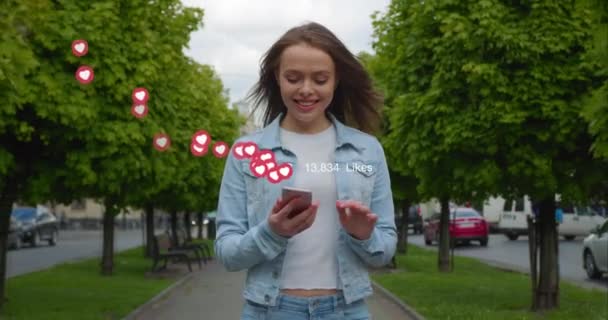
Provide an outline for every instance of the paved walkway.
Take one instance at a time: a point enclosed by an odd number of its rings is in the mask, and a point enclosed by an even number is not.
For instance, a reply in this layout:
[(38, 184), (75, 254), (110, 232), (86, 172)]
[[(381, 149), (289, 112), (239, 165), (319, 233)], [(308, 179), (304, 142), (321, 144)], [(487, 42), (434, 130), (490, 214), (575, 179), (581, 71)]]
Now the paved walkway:
[[(245, 279), (245, 272), (227, 272), (217, 261), (212, 261), (201, 270), (195, 267), (195, 271), (187, 279), (164, 294), (158, 299), (152, 301), (138, 310), (126, 319), (131, 320), (164, 320), (168, 319), (195, 320), (205, 319), (212, 320), (222, 320), (239, 319), (243, 304), (242, 291)], [(367, 300), (374, 320), (414, 320), (400, 307), (381, 293), (377, 292)]]

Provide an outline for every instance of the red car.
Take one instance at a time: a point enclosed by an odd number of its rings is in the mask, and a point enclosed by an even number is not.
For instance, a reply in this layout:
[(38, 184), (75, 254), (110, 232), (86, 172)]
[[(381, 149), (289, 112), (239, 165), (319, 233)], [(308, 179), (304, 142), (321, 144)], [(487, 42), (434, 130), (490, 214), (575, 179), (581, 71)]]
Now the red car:
[[(450, 214), (450, 226), (449, 224), (450, 237), (456, 241), (454, 242), (462, 242), (479, 241), (482, 246), (487, 246), (489, 234), (489, 226), (486, 220), (475, 210), (471, 208), (466, 207), (464, 208), (452, 208)], [(431, 245), (433, 241), (439, 241), (440, 214), (436, 213), (429, 219), (424, 222), (424, 236), (426, 245)]]

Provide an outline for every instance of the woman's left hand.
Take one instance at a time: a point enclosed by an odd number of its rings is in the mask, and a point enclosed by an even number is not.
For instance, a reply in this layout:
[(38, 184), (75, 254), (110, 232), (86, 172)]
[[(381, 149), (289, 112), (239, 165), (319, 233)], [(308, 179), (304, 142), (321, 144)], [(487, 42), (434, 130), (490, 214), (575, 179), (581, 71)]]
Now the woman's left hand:
[(371, 210), (361, 203), (353, 200), (346, 200), (342, 201), (338, 200), (336, 203), (336, 207), (339, 213), (340, 222), (345, 230), (352, 236), (360, 240), (366, 240), (370, 238), (375, 226), (378, 216), (370, 211)]

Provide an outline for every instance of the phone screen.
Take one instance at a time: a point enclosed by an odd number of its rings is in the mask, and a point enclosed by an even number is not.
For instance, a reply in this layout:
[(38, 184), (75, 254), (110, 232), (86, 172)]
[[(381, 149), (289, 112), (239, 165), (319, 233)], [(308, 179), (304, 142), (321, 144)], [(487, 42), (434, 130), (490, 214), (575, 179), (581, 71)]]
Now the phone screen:
[(304, 189), (288, 187), (283, 187), (282, 194), (283, 201), (288, 201), (295, 197), (299, 198), (296, 201), (295, 206), (293, 210), (289, 215), (290, 219), (291, 218), (300, 213), (311, 205), (312, 201), (312, 191)]

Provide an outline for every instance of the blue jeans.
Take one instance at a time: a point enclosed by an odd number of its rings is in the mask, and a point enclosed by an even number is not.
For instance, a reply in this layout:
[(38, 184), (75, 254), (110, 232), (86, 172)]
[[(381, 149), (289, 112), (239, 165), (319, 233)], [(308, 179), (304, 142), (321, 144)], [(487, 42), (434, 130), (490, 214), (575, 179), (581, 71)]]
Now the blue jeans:
[(245, 302), (241, 318), (241, 320), (345, 320), (366, 320), (371, 319), (366, 302), (362, 299), (346, 305), (342, 294), (314, 297), (298, 297), (281, 294), (278, 298), (276, 306), (268, 306), (248, 301)]

